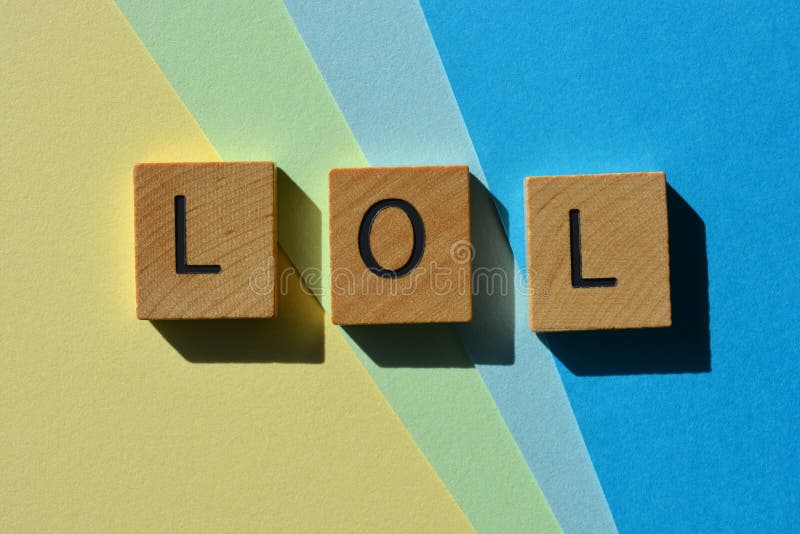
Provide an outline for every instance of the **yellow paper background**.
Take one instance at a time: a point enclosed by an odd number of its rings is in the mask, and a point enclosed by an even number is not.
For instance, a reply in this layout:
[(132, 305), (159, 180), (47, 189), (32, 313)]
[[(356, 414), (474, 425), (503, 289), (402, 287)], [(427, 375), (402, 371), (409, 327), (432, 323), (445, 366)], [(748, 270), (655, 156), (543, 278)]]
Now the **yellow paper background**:
[[(41, 2), (4, 6), (0, 19), (0, 52), (3, 71), (0, 162), (3, 174), (1, 228), (3, 314), (0, 318), (0, 521), (3, 530), (197, 530), (390, 530), (464, 531), (472, 528), (338, 332), (323, 315), (315, 299), (295, 286), (281, 306), (281, 323), (254, 322), (212, 328), (241, 328), (244, 335), (262, 334), (267, 358), (312, 350), (315, 335), (324, 346), (324, 363), (192, 363), (180, 355), (151, 324), (134, 319), (132, 165), (139, 161), (215, 160), (219, 157), (113, 5), (100, 3), (84, 8)], [(193, 350), (189, 325), (186, 355)]]

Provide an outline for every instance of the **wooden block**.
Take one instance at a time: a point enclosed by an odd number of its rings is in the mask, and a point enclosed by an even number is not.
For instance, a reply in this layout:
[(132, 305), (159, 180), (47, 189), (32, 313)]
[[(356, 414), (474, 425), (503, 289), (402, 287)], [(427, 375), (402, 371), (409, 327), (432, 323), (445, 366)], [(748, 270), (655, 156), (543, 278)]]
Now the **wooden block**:
[(535, 331), (552, 331), (662, 327), (671, 325), (668, 240), (665, 174), (658, 172), (641, 173), (532, 177), (527, 178), (525, 186), (526, 229), (530, 302), (530, 328)]
[(417, 167), (332, 169), (329, 176), (332, 309), (332, 321), (340, 325), (443, 322), (465, 322), (471, 320), (471, 262), (469, 188), (469, 172), (467, 166), (445, 166), (441, 167)]
[(276, 201), (274, 164), (270, 162), (214, 163), (188, 163), (138, 164), (134, 169), (137, 307), (137, 316), (141, 319), (257, 318), (273, 317), (276, 313), (275, 278), (276, 244)]

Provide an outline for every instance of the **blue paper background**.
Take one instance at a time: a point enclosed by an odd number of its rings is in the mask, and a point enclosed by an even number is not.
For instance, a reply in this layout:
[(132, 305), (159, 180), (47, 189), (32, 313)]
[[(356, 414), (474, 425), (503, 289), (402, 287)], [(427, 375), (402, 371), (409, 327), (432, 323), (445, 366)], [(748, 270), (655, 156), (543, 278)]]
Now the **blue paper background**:
[(796, 308), (799, 298), (796, 262), (799, 255), (800, 143), (800, 8), (796, 2), (684, 2), (676, 4), (557, 2), (538, 4), (510, 0), (489, 5), (456, 7), (446, 0), (422, 0), (423, 9), (490, 186), (507, 211), (512, 246), (518, 261), (524, 261), (523, 177), (532, 175), (663, 170), (669, 182), (706, 222), (710, 312), (711, 372), (694, 374), (647, 374), (580, 377), (559, 363), (564, 384), (620, 531), (783, 531), (797, 526), (799, 501), (798, 432), (800, 425)]

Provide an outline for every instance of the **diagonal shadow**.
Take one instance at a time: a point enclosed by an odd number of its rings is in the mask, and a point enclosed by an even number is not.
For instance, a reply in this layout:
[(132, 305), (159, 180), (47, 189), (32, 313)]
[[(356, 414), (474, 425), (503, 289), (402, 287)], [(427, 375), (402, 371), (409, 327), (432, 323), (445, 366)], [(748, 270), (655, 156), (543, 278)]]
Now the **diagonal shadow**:
[(322, 216), (320, 210), (294, 180), (280, 167), (276, 167), (278, 216), (279, 220), (278, 229), (278, 241), (295, 266), (299, 266), (302, 271), (302, 278), (307, 287), (318, 297), (320, 292), (322, 261)]
[(474, 250), (472, 285), (473, 299), (473, 317), (471, 322), (456, 326), (466, 349), (475, 364), (492, 365), (512, 365), (515, 360), (515, 309), (516, 287), (514, 258), (500, 218), (499, 204), (483, 183), (470, 173), (470, 201), (471, 239)]
[(428, 368), (434, 367), (467, 368), (474, 366), (465, 353), (452, 325), (447, 323), (436, 324), (398, 324), (341, 326), (346, 333), (379, 367), (405, 367)]
[(671, 186), (667, 184), (667, 197), (670, 263), (670, 281), (672, 308), (672, 326), (666, 328), (542, 333), (538, 335), (556, 357), (575, 375), (584, 376), (647, 374), (696, 373), (711, 372), (711, 360), (709, 322), (708, 275), (705, 226), (701, 218)]
[[(195, 363), (295, 363), (319, 364), (324, 362), (324, 311), (314, 297), (302, 285), (299, 275), (284, 277), (284, 291), (278, 287), (278, 316), (270, 319), (155, 320), (151, 322), (163, 337), (188, 361)], [(290, 263), (283, 251), (279, 249), (277, 266), (279, 272), (292, 272)]]

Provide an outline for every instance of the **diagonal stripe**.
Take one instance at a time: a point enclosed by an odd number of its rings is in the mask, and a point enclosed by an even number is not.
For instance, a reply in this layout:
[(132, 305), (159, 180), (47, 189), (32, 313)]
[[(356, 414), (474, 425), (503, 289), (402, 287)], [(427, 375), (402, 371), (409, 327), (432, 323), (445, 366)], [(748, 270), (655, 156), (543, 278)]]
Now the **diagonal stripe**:
[[(350, 127), (371, 165), (410, 165), (467, 163), (481, 182), (487, 183), (421, 10), (417, 3), (400, 1), (375, 3), (364, 0), (330, 3), (310, 3), (299, 0), (287, 0), (287, 6)], [(461, 336), (561, 525), (566, 532), (614, 532), (614, 523), (551, 355), (528, 326), (526, 295), (516, 292), (516, 297), (476, 296), (473, 321), (460, 329)], [(473, 205), (473, 241), (476, 247), (475, 269), (499, 268), (521, 279), (493, 204), (486, 194)]]
[[(327, 171), (333, 167), (366, 165), (363, 156), (284, 7), (278, 3), (232, 7), (211, 3), (189, 7), (162, 3), (144, 6), (134, 2), (119, 2), (124, 13), (223, 157), (232, 160), (275, 160), (291, 179), (279, 198), (291, 197), (293, 209), (285, 221), (286, 210), (281, 207), (280, 240), (298, 267), (322, 269), (321, 301), (328, 306), (328, 236), (315, 233), (320, 224), (327, 229)], [(480, 531), (559, 530), (550, 509), (475, 368), (388, 368), (377, 366), (367, 352), (391, 353), (408, 362), (433, 359), (455, 366), (467, 366), (469, 361), (449, 329), (431, 326), (408, 336), (408, 329), (386, 329), (385, 336), (362, 346), (352, 341), (353, 348), (465, 512)]]

